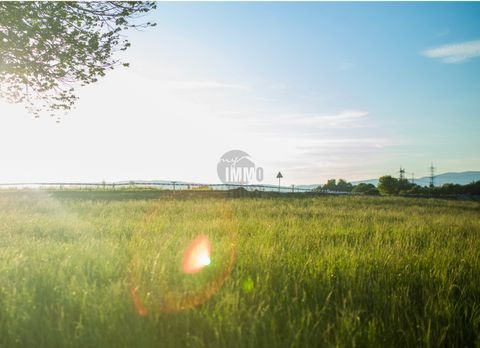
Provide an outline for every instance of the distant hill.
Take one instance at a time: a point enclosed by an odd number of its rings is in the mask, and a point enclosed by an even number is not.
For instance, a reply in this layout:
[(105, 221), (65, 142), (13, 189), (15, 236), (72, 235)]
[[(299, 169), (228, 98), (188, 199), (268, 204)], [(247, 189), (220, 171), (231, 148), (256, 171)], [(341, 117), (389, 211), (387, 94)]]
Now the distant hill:
[[(444, 184), (449, 183), (464, 185), (468, 184), (472, 182), (480, 180), (480, 171), (468, 171), (464, 172), (452, 172), (444, 173), (436, 175), (434, 180), (435, 186), (440, 186)], [(415, 184), (422, 186), (428, 186), (430, 183), (430, 177), (422, 177), (420, 178), (415, 178)], [(369, 179), (367, 180), (353, 181), (352, 184), (366, 183), (370, 183), (376, 185), (378, 184), (378, 179)]]

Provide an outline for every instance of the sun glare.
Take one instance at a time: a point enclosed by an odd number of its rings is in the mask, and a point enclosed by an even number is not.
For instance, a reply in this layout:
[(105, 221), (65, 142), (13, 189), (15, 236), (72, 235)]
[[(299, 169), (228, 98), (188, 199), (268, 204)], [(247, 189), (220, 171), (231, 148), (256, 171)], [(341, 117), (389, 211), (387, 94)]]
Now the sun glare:
[(188, 274), (195, 273), (200, 271), (211, 263), (210, 255), (211, 251), (211, 245), (208, 237), (204, 236), (200, 236), (190, 243), (190, 244), (185, 251), (182, 266), (183, 272)]

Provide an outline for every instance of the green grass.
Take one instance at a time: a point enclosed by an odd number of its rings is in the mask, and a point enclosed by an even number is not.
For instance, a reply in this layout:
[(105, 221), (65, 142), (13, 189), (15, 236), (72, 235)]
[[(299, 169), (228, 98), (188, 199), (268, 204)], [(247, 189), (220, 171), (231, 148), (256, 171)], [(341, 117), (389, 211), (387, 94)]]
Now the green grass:
[[(476, 202), (376, 197), (300, 197), (228, 198), (194, 195), (187, 197), (164, 195), (156, 198), (150, 193), (90, 193), (2, 192), (0, 196), (0, 347), (295, 347), (320, 346), (396, 347), (480, 346), (480, 204)], [(196, 275), (184, 275), (180, 270), (181, 255), (189, 241), (199, 234), (208, 235), (212, 243), (212, 264)], [(144, 317), (137, 313), (131, 296), (132, 288), (136, 288), (138, 297), (150, 313)]]

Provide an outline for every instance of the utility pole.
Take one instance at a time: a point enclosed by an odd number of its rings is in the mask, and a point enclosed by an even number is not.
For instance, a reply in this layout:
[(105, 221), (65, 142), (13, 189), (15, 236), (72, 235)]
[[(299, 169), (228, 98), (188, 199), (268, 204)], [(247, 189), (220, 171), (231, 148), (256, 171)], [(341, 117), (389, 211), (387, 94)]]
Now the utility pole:
[(295, 186), (296, 185), (292, 184), (292, 193), (296, 192), (295, 191)]
[(278, 189), (279, 194), (281, 189), (280, 182), (281, 184), (281, 178), (283, 178), (283, 174), (282, 176), (281, 172), (278, 172), (277, 176), (276, 176), (278, 179), (279, 182)]
[(433, 163), (431, 163), (431, 165), (429, 169), (430, 169), (430, 187), (434, 187), (434, 182), (435, 174), (434, 176), (435, 170), (435, 166), (434, 168)]

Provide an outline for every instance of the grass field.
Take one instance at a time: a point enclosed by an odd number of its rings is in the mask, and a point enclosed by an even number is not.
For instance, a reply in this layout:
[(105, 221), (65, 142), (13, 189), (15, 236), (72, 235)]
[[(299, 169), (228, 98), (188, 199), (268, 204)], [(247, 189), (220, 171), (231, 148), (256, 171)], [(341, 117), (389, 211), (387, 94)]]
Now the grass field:
[[(480, 203), (442, 200), (375, 197), (302, 197), (230, 198), (195, 196), (156, 196), (151, 193), (92, 193), (0, 192), (0, 347), (366, 347), (436, 347), (441, 346), (480, 347)], [(185, 275), (179, 270), (183, 251), (188, 242), (200, 234), (207, 235), (212, 243), (211, 265), (195, 275)], [(137, 299), (148, 313), (141, 313)]]

